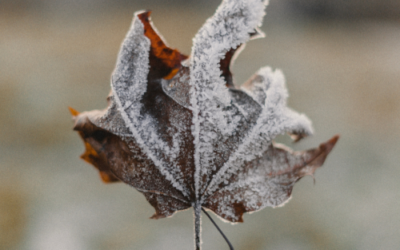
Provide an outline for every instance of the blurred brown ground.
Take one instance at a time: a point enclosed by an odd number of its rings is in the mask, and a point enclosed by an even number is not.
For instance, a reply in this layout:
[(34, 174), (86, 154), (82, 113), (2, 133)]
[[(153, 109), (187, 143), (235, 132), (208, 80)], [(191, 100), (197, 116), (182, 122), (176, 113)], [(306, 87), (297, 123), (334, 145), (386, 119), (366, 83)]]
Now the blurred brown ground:
[[(2, 1), (0, 7), (0, 249), (54, 250), (143, 249), (193, 249), (192, 214), (190, 210), (178, 213), (172, 219), (148, 220), (154, 211), (141, 194), (123, 184), (106, 185), (101, 182), (96, 171), (78, 158), (84, 148), (76, 133), (71, 130), (72, 124), (67, 107), (71, 106), (79, 111), (105, 108), (109, 88), (109, 80), (120, 44), (130, 24), (133, 12), (142, 9), (153, 9), (153, 22), (172, 47), (178, 48), (185, 53), (190, 54), (191, 39), (202, 24), (214, 11), (220, 1), (114, 1), (20, 1)], [(366, 1), (362, 4), (350, 1), (341, 6), (345, 1), (271, 1), (262, 29), (268, 34), (266, 38), (249, 42), (233, 68), (237, 84), (242, 83), (260, 67), (267, 65), (284, 70), (290, 95), (289, 106), (308, 115), (314, 123), (316, 135), (297, 145), (292, 145), (285, 136), (278, 139), (297, 149), (312, 147), (338, 133), (342, 136), (325, 166), (316, 173), (316, 186), (310, 177), (301, 180), (294, 189), (293, 198), (284, 208), (268, 209), (244, 217), (245, 223), (234, 226), (218, 222), (237, 249), (364, 249), (397, 249), (400, 244), (400, 183), (397, 179), (400, 175), (400, 22), (398, 1)], [(203, 237), (204, 249), (227, 249), (226, 245), (211, 224), (204, 218)], [(374, 4), (381, 14), (365, 11), (358, 13), (349, 13), (350, 8), (363, 10)]]

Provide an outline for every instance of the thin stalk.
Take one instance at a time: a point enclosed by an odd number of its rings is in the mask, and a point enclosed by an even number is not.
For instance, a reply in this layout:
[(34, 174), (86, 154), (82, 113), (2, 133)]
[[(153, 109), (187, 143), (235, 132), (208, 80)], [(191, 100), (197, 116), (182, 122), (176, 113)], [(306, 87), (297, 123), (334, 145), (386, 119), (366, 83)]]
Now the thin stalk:
[(200, 202), (196, 202), (194, 205), (194, 220), (195, 238), (195, 249), (197, 250), (201, 250), (201, 208), (202, 210)]
[(231, 244), (220, 228), (218, 226), (207, 212), (202, 208), (201, 209), (206, 215), (214, 225), (223, 237), (228, 245), (229, 245), (230, 250), (234, 250), (233, 246)]

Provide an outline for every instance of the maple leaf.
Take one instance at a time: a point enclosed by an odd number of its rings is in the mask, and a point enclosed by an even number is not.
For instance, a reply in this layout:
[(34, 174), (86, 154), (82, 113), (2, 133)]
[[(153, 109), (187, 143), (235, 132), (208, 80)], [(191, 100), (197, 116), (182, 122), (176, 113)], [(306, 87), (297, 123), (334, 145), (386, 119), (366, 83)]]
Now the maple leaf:
[(74, 129), (79, 132), (87, 149), (81, 157), (98, 169), (104, 182), (122, 181), (134, 187), (143, 194), (156, 211), (152, 218), (158, 219), (171, 216), (177, 211), (193, 207), (195, 216), (195, 239), (196, 249), (200, 249), (200, 217), (202, 208), (208, 209), (229, 222), (242, 222), (243, 213), (256, 211), (268, 206), (275, 207), (284, 204), (290, 197), (294, 183), (304, 176), (313, 175), (315, 170), (321, 166), (338, 139), (338, 135), (313, 150), (294, 152), (272, 140), (279, 134), (289, 133), (296, 141), (313, 133), (311, 123), (307, 117), (286, 107), (287, 92), (283, 74), (278, 70), (274, 71), (268, 67), (262, 68), (241, 87), (235, 87), (230, 69), (234, 59), (248, 40), (264, 36), (259, 29), (263, 18), (266, 1), (254, 0), (224, 0), (213, 16), (207, 20), (195, 37), (192, 52), (189, 57), (167, 46), (150, 21), (150, 12), (137, 12), (120, 50), (116, 66), (111, 78), (111, 91), (106, 109), (80, 113), (71, 109), (75, 124)]

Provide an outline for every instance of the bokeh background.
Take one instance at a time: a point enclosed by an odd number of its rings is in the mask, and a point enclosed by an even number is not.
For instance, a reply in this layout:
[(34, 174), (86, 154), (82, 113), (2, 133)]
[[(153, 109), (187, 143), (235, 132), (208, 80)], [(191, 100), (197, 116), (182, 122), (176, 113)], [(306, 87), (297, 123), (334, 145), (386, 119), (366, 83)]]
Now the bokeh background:
[[(192, 210), (180, 212), (169, 219), (149, 220), (154, 210), (140, 193), (125, 184), (103, 184), (94, 168), (78, 158), (85, 148), (77, 134), (72, 131), (72, 122), (67, 107), (71, 106), (80, 111), (105, 108), (109, 88), (109, 80), (120, 44), (130, 24), (133, 12), (142, 9), (153, 9), (152, 20), (171, 46), (189, 55), (193, 36), (207, 18), (212, 14), (221, 1), (157, 0), (1, 0), (0, 5), (0, 250), (64, 250), (193, 249)], [(233, 68), (237, 84), (242, 83), (262, 66), (269, 65), (284, 70), (290, 95), (289, 105), (298, 111), (306, 113), (314, 123), (316, 135), (294, 145), (284, 136), (277, 139), (296, 149), (304, 149), (315, 146), (337, 133), (341, 138), (324, 166), (317, 171), (315, 186), (311, 177), (303, 178), (295, 187), (292, 200), (282, 208), (268, 208), (244, 217), (245, 222), (234, 226), (217, 221), (237, 249), (305, 250), (310, 249), (342, 249), (383, 250), (400, 249), (400, 0), (271, 0), (262, 29), (267, 34), (266, 38), (249, 42)], [(203, 215), (203, 233), (204, 249), (227, 249), (226, 244), (211, 223)]]

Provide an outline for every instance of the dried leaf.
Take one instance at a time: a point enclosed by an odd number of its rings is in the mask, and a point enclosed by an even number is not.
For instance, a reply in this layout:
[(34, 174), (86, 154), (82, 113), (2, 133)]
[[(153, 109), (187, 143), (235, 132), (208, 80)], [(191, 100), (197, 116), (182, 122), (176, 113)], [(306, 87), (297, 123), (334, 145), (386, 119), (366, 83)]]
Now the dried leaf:
[(285, 146), (274, 143), (273, 139), (279, 134), (290, 133), (296, 141), (313, 133), (311, 123), (305, 115), (297, 113), (286, 106), (287, 92), (283, 74), (278, 70), (274, 71), (267, 67), (261, 69), (241, 87), (235, 87), (230, 69), (234, 59), (248, 40), (263, 36), (258, 28), (261, 24), (266, 3), (259, 0), (224, 0), (213, 17), (208, 20), (195, 36), (192, 53), (189, 58), (176, 50), (169, 48), (150, 22), (149, 12), (136, 13), (131, 27), (121, 47), (114, 72), (111, 79), (111, 90), (106, 110), (79, 113), (71, 108), (76, 127), (85, 144), (86, 150), (81, 157), (99, 170), (103, 181), (108, 182), (122, 181), (134, 187), (143, 194), (156, 211), (152, 218), (162, 218), (170, 216), (177, 211), (193, 207), (195, 211), (196, 247), (200, 249), (200, 212), (202, 207), (212, 211), (225, 220), (232, 222), (242, 222), (243, 213), (256, 211), (268, 206), (275, 207), (284, 204), (290, 197), (294, 183), (306, 175), (313, 175), (315, 170), (321, 166), (337, 141), (338, 135), (315, 149), (295, 153)]

